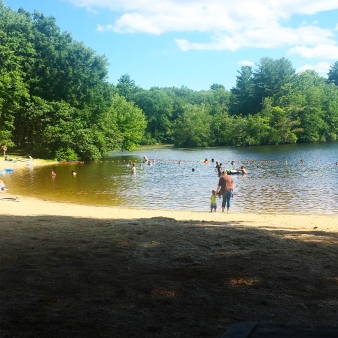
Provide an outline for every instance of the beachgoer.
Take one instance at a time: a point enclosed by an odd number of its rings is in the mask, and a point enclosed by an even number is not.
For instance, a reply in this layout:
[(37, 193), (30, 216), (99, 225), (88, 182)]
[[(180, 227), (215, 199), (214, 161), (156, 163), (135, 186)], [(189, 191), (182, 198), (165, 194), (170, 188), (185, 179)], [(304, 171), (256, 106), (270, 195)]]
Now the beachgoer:
[(144, 155), (143, 158), (143, 162), (146, 163), (148, 162), (148, 160), (147, 156)]
[(201, 163), (205, 164), (209, 164), (210, 163), (206, 157), (205, 160)]
[(224, 212), (225, 207), (227, 207), (227, 211), (228, 213), (231, 206), (231, 200), (233, 196), (234, 187), (234, 183), (232, 177), (228, 175), (226, 171), (223, 171), (218, 184), (216, 191), (221, 198), (221, 196), (223, 197), (222, 204), (222, 212)]
[(2, 180), (0, 180), (0, 191), (5, 191), (6, 190), (6, 186)]
[(218, 174), (219, 178), (221, 176), (222, 170), (222, 163), (218, 161), (216, 161), (216, 166), (215, 168), (217, 169), (215, 169)]
[(239, 170), (240, 172), (241, 170), (242, 174), (247, 174), (248, 172), (244, 166), (241, 166)]
[(1, 149), (3, 152), (4, 157), (6, 155), (7, 147), (6, 145), (2, 145), (1, 148)]
[(8, 157), (10, 156), (5, 156), (5, 161), (13, 161), (12, 158)]
[(136, 163), (133, 163), (131, 170), (132, 174), (136, 174)]
[(150, 167), (152, 164), (150, 160), (149, 159), (147, 163)]
[(213, 208), (216, 213), (217, 206), (216, 195), (216, 191), (214, 190), (212, 190), (212, 194), (210, 198), (211, 203), (210, 206), (211, 211), (210, 212), (214, 211), (213, 210)]
[(71, 170), (71, 173), (74, 178), (77, 174), (74, 170)]
[(52, 170), (51, 175), (52, 177), (56, 177), (56, 174), (54, 170)]
[(192, 168), (192, 172), (196, 171), (194, 170), (196, 169)]

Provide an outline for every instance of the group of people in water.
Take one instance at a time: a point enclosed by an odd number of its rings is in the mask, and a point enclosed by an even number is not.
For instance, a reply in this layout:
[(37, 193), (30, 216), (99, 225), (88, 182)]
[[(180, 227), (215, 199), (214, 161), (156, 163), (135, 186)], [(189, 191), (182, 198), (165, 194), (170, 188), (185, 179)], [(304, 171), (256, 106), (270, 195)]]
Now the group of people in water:
[[(54, 169), (52, 169), (51, 174), (52, 178), (55, 178), (56, 176), (56, 171), (55, 173)], [(74, 170), (71, 170), (71, 174), (74, 178), (77, 174)]]

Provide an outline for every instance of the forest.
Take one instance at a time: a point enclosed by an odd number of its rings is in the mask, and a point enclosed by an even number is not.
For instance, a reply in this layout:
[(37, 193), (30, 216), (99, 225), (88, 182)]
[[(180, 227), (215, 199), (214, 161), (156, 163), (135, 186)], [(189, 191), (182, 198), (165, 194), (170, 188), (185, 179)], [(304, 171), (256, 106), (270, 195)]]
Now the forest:
[(238, 72), (235, 86), (228, 91), (222, 84), (213, 83), (208, 90), (195, 91), (185, 87), (153, 87), (148, 90), (138, 86), (128, 73), (120, 76), (115, 85), (108, 81), (108, 60), (80, 42), (74, 40), (69, 32), (61, 32), (54, 17), (47, 17), (37, 11), (30, 13), (22, 8), (14, 12), (0, 0), (0, 144), (23, 149), (31, 155), (47, 159), (68, 160), (92, 160), (102, 158), (115, 149), (131, 151), (143, 144), (173, 144), (178, 147), (245, 146), (327, 141), (337, 141), (338, 129), (338, 60), (332, 64), (326, 78), (311, 70), (298, 73), (287, 58), (273, 59), (263, 56), (255, 67), (243, 66)]

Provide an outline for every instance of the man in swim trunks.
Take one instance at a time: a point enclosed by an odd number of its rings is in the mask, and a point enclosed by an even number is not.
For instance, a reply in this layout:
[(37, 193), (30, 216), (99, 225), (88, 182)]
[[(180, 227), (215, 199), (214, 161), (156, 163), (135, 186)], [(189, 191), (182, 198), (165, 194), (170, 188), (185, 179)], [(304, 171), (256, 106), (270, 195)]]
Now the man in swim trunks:
[(225, 209), (225, 205), (227, 207), (227, 211), (228, 213), (231, 205), (231, 200), (233, 196), (234, 187), (234, 183), (232, 177), (228, 175), (226, 171), (223, 171), (221, 176), (219, 180), (218, 186), (216, 190), (218, 194), (218, 195), (223, 197), (222, 204), (222, 211), (223, 213)]

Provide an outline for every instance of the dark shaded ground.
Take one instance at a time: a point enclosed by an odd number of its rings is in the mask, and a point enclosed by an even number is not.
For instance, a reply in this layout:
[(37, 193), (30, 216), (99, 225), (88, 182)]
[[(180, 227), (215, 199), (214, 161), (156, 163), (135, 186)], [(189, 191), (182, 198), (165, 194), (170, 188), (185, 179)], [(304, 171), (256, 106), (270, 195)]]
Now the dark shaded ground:
[(338, 325), (338, 234), (326, 232), (247, 228), (238, 223), (220, 223), (189, 221), (178, 221), (166, 218), (158, 218), (134, 220), (108, 220), (45, 216), (33, 217), (1, 216), (0, 233), (0, 337), (188, 337), (220, 337), (229, 325), (238, 321), (293, 322)]

